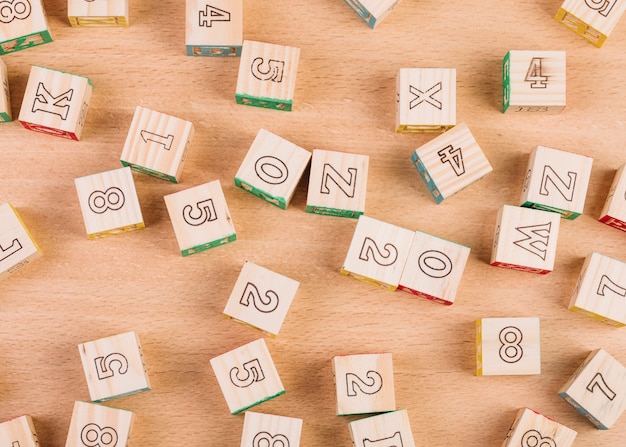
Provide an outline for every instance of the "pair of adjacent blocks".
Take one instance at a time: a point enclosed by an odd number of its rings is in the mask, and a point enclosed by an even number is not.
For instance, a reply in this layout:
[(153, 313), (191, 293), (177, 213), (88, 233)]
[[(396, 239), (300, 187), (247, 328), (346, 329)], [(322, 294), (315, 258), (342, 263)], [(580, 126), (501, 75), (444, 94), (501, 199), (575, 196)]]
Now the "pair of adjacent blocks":
[(555, 19), (560, 22), (598, 47), (602, 46), (626, 10), (626, 5), (623, 1), (617, 0), (565, 0), (556, 14)]

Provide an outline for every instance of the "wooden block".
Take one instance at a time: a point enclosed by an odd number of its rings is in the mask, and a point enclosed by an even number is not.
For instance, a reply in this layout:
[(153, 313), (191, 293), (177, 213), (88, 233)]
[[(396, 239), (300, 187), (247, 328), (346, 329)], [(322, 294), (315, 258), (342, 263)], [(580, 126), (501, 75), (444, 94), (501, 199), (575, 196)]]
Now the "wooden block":
[(476, 342), (477, 376), (494, 375), (530, 375), (541, 374), (540, 325), (540, 318), (530, 317), (520, 318), (484, 318), (476, 320)]
[(615, 27), (626, 10), (626, 3), (618, 0), (565, 0), (556, 14), (555, 19), (570, 29), (598, 47), (602, 47), (608, 37)]
[(420, 231), (416, 231), (413, 238), (405, 266), (400, 279), (398, 289), (446, 305), (453, 304), (470, 252), (470, 248)]
[(569, 310), (588, 316), (608, 324), (620, 327), (626, 326), (626, 263), (592, 251), (586, 258), (569, 304)]
[(295, 192), (297, 186), (311, 158), (310, 152), (262, 128), (258, 133), (235, 176), (235, 185), (283, 209), (287, 208)]
[(407, 410), (398, 410), (364, 418), (349, 423), (349, 429), (354, 447), (415, 447), (415, 444), (411, 428)]
[(199, 185), (164, 197), (166, 205), (182, 255), (186, 256), (228, 243), (236, 240), (236, 233), (219, 179), (211, 182)]
[(49, 134), (74, 140), (80, 140), (93, 90), (90, 80), (86, 77), (32, 65), (19, 116), (19, 120), (24, 127), (31, 130)]
[(552, 212), (508, 205), (503, 205), (498, 212), (490, 263), (492, 265), (531, 273), (546, 274), (553, 270), (556, 253), (560, 220), (560, 215)]
[(530, 154), (526, 177), (520, 200), (521, 206), (531, 208), (555, 212), (560, 214), (562, 218), (573, 220), (582, 214), (589, 182), (593, 160), (591, 157), (551, 148), (539, 146)]
[(264, 339), (259, 339), (211, 359), (210, 362), (231, 413), (236, 414), (258, 404), (283, 394), (285, 391)]
[(577, 435), (577, 432), (535, 411), (528, 408), (522, 408), (518, 410), (516, 418), (511, 426), (502, 446), (503, 447), (571, 447)]
[(10, 447), (39, 447), (39, 443), (31, 415), (23, 415), (0, 423), (0, 445)]
[(369, 157), (365, 155), (338, 152), (318, 149), (314, 149), (312, 154), (308, 188), (306, 212), (341, 217), (356, 218), (363, 214), (365, 209), (369, 163)]
[(414, 233), (409, 230), (363, 215), (358, 220), (349, 249), (340, 273), (383, 288), (392, 291), (397, 288), (408, 256)]
[(626, 164), (623, 164), (617, 171), (610, 189), (599, 219), (599, 221), (622, 231), (626, 231)]
[(344, 0), (370, 28), (374, 29), (391, 11), (401, 0)]
[(407, 133), (442, 132), (456, 126), (456, 69), (450, 68), (403, 68), (398, 71), (396, 79), (396, 132)]
[(291, 304), (301, 283), (292, 279), (248, 261), (244, 265), (237, 280), (224, 310), (225, 315), (259, 329), (273, 336), (278, 334)]
[(126, 447), (131, 436), (134, 417), (134, 413), (130, 411), (114, 408), (98, 404), (76, 401), (74, 406), (65, 447)]
[(292, 111), (300, 52), (300, 48), (255, 41), (244, 40), (241, 55), (236, 90), (236, 102), (240, 104), (286, 111)]
[(129, 166), (112, 170), (77, 178), (75, 182), (82, 214), (89, 239), (96, 239), (112, 235), (145, 228), (132, 173)]
[(138, 336), (134, 331), (120, 334), (79, 344), (78, 347), (90, 395), (91, 401), (100, 402), (141, 392), (150, 390), (150, 384)]
[(372, 413), (378, 413), (396, 410), (392, 356), (391, 353), (378, 353), (376, 354), (366, 354), (335, 356), (332, 360), (332, 365), (336, 388), (337, 415), (346, 415)]
[(205, 0), (186, 0), (186, 55), (191, 56), (241, 56), (243, 33), (243, 0), (212, 0), (209, 5)]
[(503, 113), (529, 113), (556, 114), (562, 111), (566, 105), (566, 51), (511, 50), (505, 55), (502, 65), (503, 87)]
[(129, 0), (68, 0), (68, 18), (72, 27), (107, 26), (129, 26)]
[(418, 171), (431, 193), (435, 201), (439, 203), (492, 171), (492, 167), (465, 123), (459, 123), (458, 125), (423, 145), (412, 153), (412, 160)]
[(148, 109), (137, 105), (124, 146), (121, 157), (121, 161), (124, 166), (129, 166), (134, 170), (176, 183), (180, 182), (183, 169), (191, 142), (195, 133), (195, 128), (191, 122), (175, 117)]
[(302, 428), (303, 420), (298, 418), (259, 413), (248, 411), (245, 412), (243, 429), (242, 434), (241, 447), (299, 447)]
[(8, 77), (8, 70), (6, 64), (0, 58), (0, 82), (2, 89), (0, 92), (0, 123), (4, 122), (8, 122), (12, 121), (12, 112), (11, 108), (9, 88)]
[(4, 203), (0, 205), (0, 280), (3, 280), (23, 267), (27, 265), (32, 261), (42, 256), (42, 252), (30, 233), (14, 207), (8, 203)]
[(0, 22), (0, 55), (10, 53), (46, 43), (52, 42), (52, 38), (49, 30), (49, 26), (46, 14), (41, 0), (4, 0), (2, 6), (2, 19)]

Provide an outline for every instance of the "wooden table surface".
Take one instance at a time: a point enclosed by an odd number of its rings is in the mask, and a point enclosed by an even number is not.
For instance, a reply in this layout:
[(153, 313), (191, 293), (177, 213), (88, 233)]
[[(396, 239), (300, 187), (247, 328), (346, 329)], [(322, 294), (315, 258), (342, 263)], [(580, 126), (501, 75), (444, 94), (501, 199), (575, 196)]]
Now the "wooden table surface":
[[(519, 407), (528, 406), (578, 431), (577, 446), (617, 446), (626, 443), (626, 415), (607, 431), (598, 431), (556, 394), (590, 351), (602, 347), (626, 365), (626, 332), (572, 312), (566, 309), (585, 257), (593, 250), (625, 261), (626, 234), (597, 222), (616, 169), (626, 161), (626, 88), (626, 24), (623, 19), (600, 50), (553, 20), (561, 0), (485, 1), (405, 0), (373, 31), (341, 0), (291, 1), (244, 0), (244, 38), (302, 48), (292, 113), (237, 105), (234, 98), (239, 59), (185, 56), (184, 2), (180, 0), (130, 0), (129, 28), (70, 28), (65, 0), (45, 0), (54, 42), (4, 56), (8, 69), (14, 117), (18, 115), (31, 65), (35, 64), (89, 77), (95, 88), (81, 141), (71, 141), (26, 130), (17, 121), (0, 125), (0, 201), (15, 205), (45, 255), (0, 284), (0, 420), (31, 414), (42, 446), (64, 446), (74, 400), (90, 400), (77, 344), (131, 330), (139, 333), (153, 390), (105, 403), (136, 412), (132, 444), (138, 446), (239, 446), (244, 416), (230, 415), (208, 359), (265, 335), (223, 316), (223, 309), (244, 262), (249, 260), (301, 282), (300, 287), (278, 337), (265, 338), (287, 393), (252, 409), (304, 419), (301, 445), (311, 447), (350, 446), (348, 423), (360, 416), (336, 416), (331, 358), (338, 354), (392, 352), (397, 406), (408, 410), (417, 446), (500, 446)], [(318, 148), (370, 155), (366, 215), (403, 227), (426, 232), (472, 247), (455, 305), (447, 307), (403, 293), (386, 291), (339, 274), (357, 221), (305, 213), (307, 178), (301, 182), (287, 211), (279, 209), (234, 186), (233, 177), (257, 132), (263, 127), (309, 150)], [(518, 204), (529, 154), (538, 144), (592, 156), (594, 162), (583, 216), (561, 222), (554, 272), (542, 276), (488, 266), (497, 210), (504, 204)], [(483, 179), (437, 206), (409, 159), (411, 152), (434, 136), (395, 134), (395, 77), (399, 67), (440, 67), (457, 69), (457, 122), (467, 123), (495, 170)], [(120, 154), (137, 104), (192, 121), (196, 130), (180, 185), (134, 173), (146, 229), (94, 241), (87, 238), (73, 179), (120, 167)], [(567, 54), (567, 108), (556, 116), (501, 114), (501, 60), (510, 49), (565, 50)], [(237, 233), (237, 242), (182, 258), (162, 196), (216, 179), (221, 181)], [(541, 319), (542, 375), (476, 377), (475, 372), (475, 320), (481, 317), (537, 316)]]

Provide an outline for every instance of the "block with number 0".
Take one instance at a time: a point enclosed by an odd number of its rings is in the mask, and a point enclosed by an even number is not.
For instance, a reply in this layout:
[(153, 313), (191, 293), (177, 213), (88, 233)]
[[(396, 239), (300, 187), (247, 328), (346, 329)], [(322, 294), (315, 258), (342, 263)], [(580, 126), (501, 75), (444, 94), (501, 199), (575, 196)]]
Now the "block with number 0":
[(8, 122), (12, 121), (12, 112), (11, 107), (7, 67), (4, 61), (0, 59), (0, 123), (4, 122)]
[(302, 428), (303, 420), (298, 418), (259, 413), (246, 410), (244, 418), (241, 443), (241, 447), (260, 447), (264, 446), (271, 447), (299, 447)]
[(555, 17), (556, 20), (598, 47), (602, 47), (626, 10), (626, 3), (620, 0), (564, 0)]
[(186, 55), (191, 56), (241, 56), (243, 33), (243, 0), (212, 0), (210, 4), (203, 0), (186, 0)]
[(356, 420), (349, 423), (349, 427), (350, 433), (354, 447), (375, 447), (379, 446), (392, 447), (415, 447), (415, 444), (407, 410), (397, 410)]
[(19, 215), (13, 206), (8, 203), (4, 203), (0, 205), (0, 280), (4, 280), (9, 276), (36, 259), (42, 256), (42, 252), (30, 233)]
[(518, 411), (515, 419), (501, 447), (572, 447), (577, 434), (577, 432), (561, 424), (556, 421), (528, 408), (521, 408)]
[(39, 447), (39, 443), (31, 415), (23, 415), (0, 423), (0, 445), (11, 447)]
[(599, 219), (599, 221), (622, 231), (626, 231), (626, 164), (623, 164), (617, 171), (607, 197)]
[(13, 0), (2, 2), (2, 19), (0, 22), (0, 55), (17, 51), (52, 42), (48, 21), (43, 5), (42, 0)]
[(129, 0), (112, 0), (100, 1), (68, 0), (67, 10), (69, 23), (73, 27), (104, 26), (129, 26)]
[(134, 413), (130, 411), (114, 408), (98, 404), (75, 401), (65, 447), (105, 446), (126, 447), (131, 436), (134, 419)]
[(344, 0), (346, 4), (352, 8), (357, 14), (370, 28), (374, 29), (392, 10), (401, 0)]

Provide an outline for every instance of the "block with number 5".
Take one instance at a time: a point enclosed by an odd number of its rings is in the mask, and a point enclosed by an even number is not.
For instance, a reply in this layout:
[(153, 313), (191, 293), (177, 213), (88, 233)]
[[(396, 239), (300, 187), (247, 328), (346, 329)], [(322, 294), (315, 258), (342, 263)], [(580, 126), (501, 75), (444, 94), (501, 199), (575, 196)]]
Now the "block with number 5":
[(601, 48), (619, 21), (626, 10), (626, 2), (619, 0), (565, 0), (562, 4), (557, 13), (555, 19), (596, 46)]

